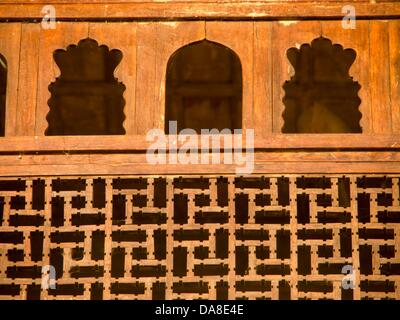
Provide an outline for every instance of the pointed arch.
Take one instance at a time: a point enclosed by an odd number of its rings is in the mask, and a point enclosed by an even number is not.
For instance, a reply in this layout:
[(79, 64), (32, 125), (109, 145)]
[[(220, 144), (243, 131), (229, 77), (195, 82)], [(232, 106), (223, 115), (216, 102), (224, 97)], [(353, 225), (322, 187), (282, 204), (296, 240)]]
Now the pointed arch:
[(203, 129), (242, 129), (242, 67), (238, 55), (231, 49), (221, 44), (207, 40), (202, 40), (183, 46), (170, 56), (167, 66), (166, 83), (165, 130), (168, 134), (168, 127), (169, 121), (177, 121), (177, 131), (187, 128), (194, 129), (198, 134)]

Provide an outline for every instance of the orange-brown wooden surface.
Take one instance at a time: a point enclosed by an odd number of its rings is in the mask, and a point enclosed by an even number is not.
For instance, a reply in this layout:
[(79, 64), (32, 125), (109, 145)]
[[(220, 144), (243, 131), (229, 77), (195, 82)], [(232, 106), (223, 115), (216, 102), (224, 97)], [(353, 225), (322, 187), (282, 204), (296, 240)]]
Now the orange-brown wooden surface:
[(258, 22), (254, 24), (254, 60), (253, 75), (254, 79), (253, 90), (253, 106), (252, 115), (254, 123), (255, 135), (261, 137), (272, 133), (273, 127), (273, 68), (272, 55), (275, 39), (272, 38), (272, 23), (268, 22)]
[(16, 117), (16, 127), (15, 134), (21, 136), (30, 135), (34, 135), (35, 131), (36, 115), (36, 101), (38, 93), (38, 73), (40, 41), (40, 24), (22, 24), (21, 35), (20, 62), (18, 80), (18, 93)]
[[(146, 141), (146, 137), (141, 135), (123, 136), (65, 136), (61, 137), (53, 136), (42, 137), (38, 136), (32, 137), (10, 137), (0, 138), (0, 149), (2, 153), (22, 152), (37, 152), (41, 151), (45, 152), (54, 151), (60, 152), (79, 151), (92, 151), (97, 150), (106, 152), (107, 151), (135, 150), (144, 151), (152, 145), (154, 141)], [(256, 136), (254, 142), (255, 149), (270, 150), (275, 150), (279, 149), (286, 150), (309, 149), (338, 150), (355, 149), (359, 150), (378, 149), (393, 149), (398, 150), (400, 147), (400, 135), (360, 134), (324, 134), (320, 135), (310, 134), (270, 134), (261, 138)], [(220, 135), (221, 147), (226, 136)], [(178, 147), (182, 146), (184, 142), (178, 142)], [(245, 147), (245, 140), (243, 137), (243, 147)]]
[[(144, 18), (170, 19), (175, 18), (246, 18), (250, 19), (273, 18), (325, 17), (340, 19), (343, 17), (342, 9), (346, 1), (329, 1), (324, 3), (312, 1), (299, 2), (294, 0), (286, 3), (281, 1), (224, 1), (204, 1), (200, 2), (190, 1), (123, 1), (107, 1), (84, 3), (73, 2), (65, 0), (56, 1), (4, 2), (0, 3), (0, 18), (43, 18), (41, 11), (45, 4), (55, 4), (58, 19), (83, 18), (133, 18), (137, 19)], [(351, 1), (359, 18), (366, 17), (400, 16), (400, 7), (397, 1), (389, 2), (373, 1)]]
[(5, 135), (15, 135), (17, 116), (18, 94), (18, 80), (20, 56), (21, 32), (21, 23), (10, 23), (8, 24), (0, 24), (0, 52), (6, 60), (7, 64), (6, 112), (5, 121)]
[[(243, 128), (254, 128), (259, 139), (272, 133), (280, 133), (283, 123), (282, 113), (284, 109), (283, 99), (284, 93), (282, 86), (293, 74), (293, 69), (286, 56), (286, 51), (292, 47), (298, 47), (322, 35), (347, 48), (353, 48), (358, 54), (350, 70), (350, 74), (361, 86), (359, 93), (361, 100), (360, 110), (362, 114), (361, 123), (364, 133), (399, 133), (400, 127), (398, 81), (399, 72), (398, 21), (370, 20), (357, 20), (356, 29), (342, 29), (340, 21), (215, 21), (129, 22), (108, 23), (94, 22), (58, 22), (55, 29), (43, 30), (38, 23), (16, 23), (0, 25), (5, 31), (1, 33), (1, 51), (8, 61), (8, 82), (6, 136), (43, 135), (47, 124), (46, 117), (48, 110), (47, 102), (50, 97), (48, 86), (60, 74), (53, 58), (54, 49), (63, 49), (89, 36), (112, 49), (122, 50), (123, 58), (115, 73), (116, 77), (125, 84), (125, 128), (128, 135), (145, 135), (151, 128), (163, 128), (164, 118), (166, 65), (173, 52), (185, 45), (204, 38), (221, 43), (233, 49), (241, 59), (243, 75)], [(337, 141), (337, 147), (346, 144), (345, 140)]]
[[(137, 85), (136, 90), (135, 117), (134, 121), (136, 134), (146, 134), (149, 128), (153, 128), (154, 118), (153, 108), (156, 102), (155, 91), (154, 85), (156, 76), (155, 72), (156, 56), (156, 50), (158, 41), (157, 36), (157, 23), (138, 22), (137, 27), (137, 60), (138, 62), (136, 74), (136, 81)], [(140, 62), (145, 60), (145, 63)], [(128, 87), (128, 90), (133, 90)]]
[(390, 99), (389, 52), (388, 25), (388, 21), (370, 21), (370, 55), (368, 63), (370, 74), (370, 83), (369, 83), (371, 95), (372, 130), (375, 133), (391, 133), (391, 103)]
[[(242, 168), (245, 164), (196, 164), (192, 165), (172, 164), (161, 165), (147, 163), (145, 156), (118, 154), (110, 154), (100, 155), (84, 154), (58, 156), (53, 155), (37, 156), (1, 156), (0, 160), (5, 164), (0, 166), (0, 176), (14, 176), (18, 177), (27, 176), (56, 175), (117, 175), (136, 174), (140, 175), (169, 174), (236, 174), (238, 168)], [(269, 160), (267, 154), (264, 160), (255, 159), (253, 173), (265, 174), (312, 173), (324, 174), (333, 173), (343, 174), (348, 173), (357, 173), (361, 174), (368, 173), (399, 173), (400, 160), (383, 160), (381, 152), (370, 155), (363, 153), (354, 153), (350, 155), (349, 159), (340, 161), (342, 154), (338, 153), (332, 154), (320, 155), (321, 160), (307, 160), (295, 159), (296, 153), (281, 154), (272, 154)], [(387, 155), (392, 158), (397, 156), (393, 155)], [(309, 154), (302, 154), (307, 157)]]
[(390, 73), (390, 90), (391, 110), (392, 132), (395, 133), (400, 133), (400, 20), (395, 20), (393, 21), (389, 21), (389, 30), (388, 28), (389, 36), (389, 51), (390, 67), (389, 65)]

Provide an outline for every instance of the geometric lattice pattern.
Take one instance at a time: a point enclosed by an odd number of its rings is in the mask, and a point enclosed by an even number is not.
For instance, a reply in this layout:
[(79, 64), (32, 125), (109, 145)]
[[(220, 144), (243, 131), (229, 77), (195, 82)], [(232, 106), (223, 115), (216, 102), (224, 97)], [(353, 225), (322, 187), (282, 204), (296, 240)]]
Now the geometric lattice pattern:
[[(52, 177), (6, 178), (0, 179), (0, 299), (289, 299), (400, 299), (400, 229), (399, 176), (383, 175), (300, 175), (270, 176), (254, 175), (250, 177), (227, 176), (154, 176)], [(57, 278), (55, 288), (42, 289), (42, 266), (54, 265)], [(347, 265), (353, 268), (354, 288), (343, 289), (343, 267)]]

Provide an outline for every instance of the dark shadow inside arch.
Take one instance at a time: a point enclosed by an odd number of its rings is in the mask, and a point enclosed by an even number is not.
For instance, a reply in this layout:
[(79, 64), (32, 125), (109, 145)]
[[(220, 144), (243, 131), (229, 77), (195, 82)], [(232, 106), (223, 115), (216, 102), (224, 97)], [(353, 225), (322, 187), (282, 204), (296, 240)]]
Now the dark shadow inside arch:
[(166, 84), (165, 127), (165, 132), (169, 134), (169, 121), (177, 121), (177, 131), (187, 128), (194, 129), (198, 134), (203, 129), (242, 129), (242, 69), (240, 59), (234, 51), (223, 45), (206, 40), (202, 40), (187, 45), (177, 50), (170, 58), (167, 65)]
[(300, 49), (290, 48), (287, 52), (287, 56), (295, 71), (294, 76), (283, 85), (285, 95), (283, 100), (285, 107), (283, 115), (284, 120), (283, 133), (362, 133), (359, 122), (361, 118), (359, 107), (361, 101), (357, 94), (361, 86), (350, 77), (349, 70), (356, 57), (356, 52), (351, 49), (344, 49), (340, 44), (334, 44), (328, 39), (321, 37), (313, 40), (311, 44), (303, 44)]
[(6, 106), (6, 99), (7, 77), (7, 63), (5, 58), (0, 54), (0, 136), (5, 136), (5, 126)]
[(99, 45), (95, 40), (88, 38), (82, 40), (76, 45), (69, 45), (66, 50), (59, 49), (54, 52), (54, 59), (60, 70), (61, 74), (49, 87), (52, 96), (48, 102), (50, 110), (47, 116), (48, 126), (45, 135), (113, 135), (126, 134), (122, 124), (125, 118), (123, 110), (125, 103), (123, 96), (125, 86), (114, 77), (114, 71), (122, 58), (122, 52), (115, 49), (111, 50), (105, 45)]

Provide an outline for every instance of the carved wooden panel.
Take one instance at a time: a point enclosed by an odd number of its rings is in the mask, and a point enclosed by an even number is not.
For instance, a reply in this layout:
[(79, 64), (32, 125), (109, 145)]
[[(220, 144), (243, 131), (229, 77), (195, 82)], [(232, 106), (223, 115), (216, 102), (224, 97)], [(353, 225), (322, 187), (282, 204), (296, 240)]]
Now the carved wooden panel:
[[(399, 279), (400, 269), (400, 232), (399, 175), (377, 175), (320, 175), (254, 176), (250, 177), (222, 176), (109, 176), (6, 178), (0, 179), (0, 298), (5, 299), (223, 299), (400, 299)], [(55, 288), (42, 289), (42, 266), (55, 266), (57, 278)], [(347, 265), (353, 268), (354, 289), (342, 289), (343, 267)]]
[[(205, 39), (231, 48), (239, 57), (242, 65), (243, 89), (243, 122), (243, 128), (253, 128), (258, 137), (272, 133), (281, 133), (284, 122), (282, 115), (285, 108), (283, 101), (285, 93), (282, 85), (296, 73), (286, 55), (288, 48), (298, 48), (321, 36), (330, 39), (334, 44), (353, 49), (357, 55), (347, 74), (361, 86), (358, 95), (361, 100), (358, 108), (362, 114), (359, 124), (363, 133), (395, 134), (400, 132), (398, 88), (398, 39), (399, 21), (395, 19), (385, 20), (358, 19), (356, 29), (342, 29), (342, 19), (327, 20), (265, 21), (258, 20), (212, 21), (143, 21), (117, 22), (58, 21), (56, 29), (42, 29), (39, 22), (33, 23), (18, 22), (1, 24), (0, 53), (7, 59), (8, 71), (6, 121), (6, 136), (43, 136), (48, 125), (46, 118), (49, 108), (47, 103), (50, 97), (48, 86), (61, 74), (52, 56), (56, 49), (67, 48), (69, 44), (78, 44), (80, 39), (91, 38), (113, 49), (121, 50), (123, 57), (113, 75), (126, 86), (123, 96), (125, 100), (124, 113), (126, 117), (123, 125), (127, 133), (144, 135), (152, 128), (163, 128), (165, 120), (165, 91), (167, 62), (174, 52), (185, 45)], [(385, 8), (383, 4), (372, 5), (367, 3), (364, 9), (375, 16), (380, 9), (382, 18), (386, 9), (393, 16), (392, 4)], [(275, 6), (287, 16), (287, 8), (283, 9), (281, 4), (264, 4)], [(3, 11), (12, 15), (22, 9), (18, 7)], [(300, 13), (297, 5), (290, 8), (304, 17), (310, 10)], [(40, 15), (41, 6), (37, 9), (26, 9)], [(91, 92), (97, 89), (84, 85)], [(145, 11), (149, 10), (148, 3), (144, 3)], [(128, 10), (114, 10), (127, 14)], [(62, 16), (60, 7), (56, 16)], [(337, 18), (337, 7), (333, 11)], [(135, 14), (141, 11), (135, 8)], [(19, 117), (20, 112), (26, 116)], [(177, 7), (175, 2), (171, 8)], [(362, 12), (357, 8), (358, 15)]]

